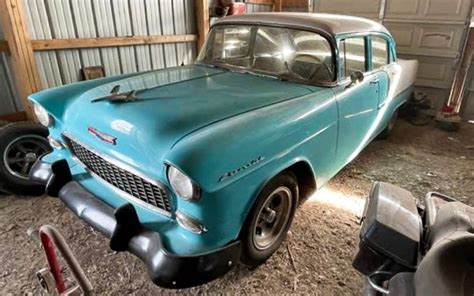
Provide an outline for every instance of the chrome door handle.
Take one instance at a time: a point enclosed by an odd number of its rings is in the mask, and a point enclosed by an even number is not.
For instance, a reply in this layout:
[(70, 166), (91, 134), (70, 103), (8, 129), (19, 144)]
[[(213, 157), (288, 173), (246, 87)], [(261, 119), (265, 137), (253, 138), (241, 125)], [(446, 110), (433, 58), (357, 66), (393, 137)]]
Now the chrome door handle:
[(379, 79), (374, 79), (370, 81), (370, 84), (375, 84), (379, 83)]

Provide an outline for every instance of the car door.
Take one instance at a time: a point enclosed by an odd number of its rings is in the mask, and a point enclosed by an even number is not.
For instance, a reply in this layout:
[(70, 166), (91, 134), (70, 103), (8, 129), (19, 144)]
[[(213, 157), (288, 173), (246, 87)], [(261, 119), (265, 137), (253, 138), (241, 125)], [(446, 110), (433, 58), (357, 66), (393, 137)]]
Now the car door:
[(373, 75), (377, 76), (379, 89), (379, 93), (378, 114), (376, 120), (376, 129), (375, 136), (379, 133), (384, 130), (391, 118), (394, 111), (394, 109), (391, 103), (394, 94), (389, 94), (389, 88), (394, 86), (397, 82), (397, 65), (394, 58), (390, 53), (389, 41), (382, 35), (372, 35), (370, 39), (371, 47), (371, 67)]
[[(365, 146), (372, 138), (372, 134), (375, 132), (374, 121), (377, 115), (379, 100), (379, 87), (380, 77), (375, 73), (368, 70), (370, 65), (369, 58), (370, 52), (368, 48), (370, 40), (367, 36), (359, 36), (345, 38), (339, 42), (341, 84), (336, 89), (336, 97), (339, 113), (339, 122), (337, 152), (337, 160), (341, 167), (352, 160)], [(362, 72), (364, 76), (363, 80), (354, 84), (350, 84), (350, 75), (358, 71)]]

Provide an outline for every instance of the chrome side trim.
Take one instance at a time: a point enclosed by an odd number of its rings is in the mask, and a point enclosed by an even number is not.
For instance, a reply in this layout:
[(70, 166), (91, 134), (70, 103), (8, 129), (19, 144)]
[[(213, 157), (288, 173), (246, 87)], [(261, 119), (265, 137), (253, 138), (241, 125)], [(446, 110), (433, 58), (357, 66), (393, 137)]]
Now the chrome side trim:
[(363, 110), (363, 111), (351, 114), (349, 114), (343, 117), (346, 119), (361, 115), (372, 112), (374, 110), (372, 109), (366, 109), (368, 110)]

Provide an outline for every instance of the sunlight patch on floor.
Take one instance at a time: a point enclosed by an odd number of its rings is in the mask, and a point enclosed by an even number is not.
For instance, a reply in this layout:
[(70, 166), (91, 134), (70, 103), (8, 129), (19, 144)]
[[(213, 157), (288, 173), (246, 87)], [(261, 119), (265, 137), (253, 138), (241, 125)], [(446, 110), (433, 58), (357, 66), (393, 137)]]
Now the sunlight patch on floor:
[(365, 202), (365, 197), (356, 195), (347, 194), (331, 188), (329, 186), (325, 186), (317, 191), (314, 195), (309, 198), (308, 202), (317, 202), (325, 204), (351, 213), (360, 216), (362, 215), (363, 210)]

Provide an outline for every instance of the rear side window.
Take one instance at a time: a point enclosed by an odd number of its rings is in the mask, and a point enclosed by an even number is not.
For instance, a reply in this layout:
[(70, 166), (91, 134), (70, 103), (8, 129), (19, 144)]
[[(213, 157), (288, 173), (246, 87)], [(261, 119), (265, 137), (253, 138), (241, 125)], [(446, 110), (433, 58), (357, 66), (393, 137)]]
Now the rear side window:
[(376, 36), (372, 36), (371, 38), (372, 64), (372, 69), (376, 70), (377, 69), (382, 67), (388, 64), (388, 44), (386, 40), (384, 38)]
[(356, 37), (354, 38), (347, 38), (341, 42), (341, 47), (340, 51), (343, 59), (343, 72), (345, 77), (349, 77), (354, 71), (366, 72), (366, 57), (365, 59), (366, 46), (365, 37)]

